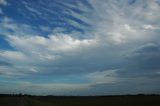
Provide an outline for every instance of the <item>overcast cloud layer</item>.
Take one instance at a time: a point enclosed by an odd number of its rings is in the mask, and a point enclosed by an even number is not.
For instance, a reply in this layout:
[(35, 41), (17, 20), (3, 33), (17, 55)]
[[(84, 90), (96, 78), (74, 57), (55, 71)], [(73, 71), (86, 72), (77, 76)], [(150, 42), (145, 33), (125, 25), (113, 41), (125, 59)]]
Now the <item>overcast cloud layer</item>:
[(0, 93), (23, 93), (43, 95), (53, 94), (54, 95), (101, 95), (147, 93), (160, 93), (160, 42), (159, 44), (160, 36), (160, 0), (75, 0), (45, 0), (47, 1), (39, 0), (35, 1), (29, 0), (0, 0)]

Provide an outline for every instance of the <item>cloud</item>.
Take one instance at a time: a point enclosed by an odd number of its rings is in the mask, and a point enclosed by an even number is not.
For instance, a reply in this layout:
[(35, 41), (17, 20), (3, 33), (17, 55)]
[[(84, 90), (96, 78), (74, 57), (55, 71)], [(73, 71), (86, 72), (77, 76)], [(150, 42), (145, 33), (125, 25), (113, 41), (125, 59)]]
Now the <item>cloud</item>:
[(0, 57), (1, 57), (7, 58), (13, 60), (18, 60), (22, 61), (26, 59), (25, 55), (22, 53), (14, 51), (2, 51), (4, 52), (0, 52)]
[[(18, 76), (16, 80), (21, 77), (28, 79), (32, 76), (34, 81), (42, 79), (45, 76), (54, 80), (57, 78), (59, 84), (54, 83), (46, 83), (28, 82), (23, 85), (24, 82), (17, 84), (22, 91), (27, 92), (49, 94), (51, 93), (56, 94), (69, 94), (73, 93), (72, 90), (81, 92), (76, 94), (110, 94), (114, 92), (118, 94), (122, 93), (151, 92), (157, 92), (160, 87), (158, 86), (159, 78), (159, 74), (160, 66), (159, 68), (160, 58), (159, 33), (160, 21), (159, 23), (160, 15), (158, 13), (160, 7), (157, 0), (144, 0), (140, 1), (134, 0), (125, 1), (121, 0), (104, 0), (100, 1), (96, 0), (88, 0), (86, 5), (79, 1), (76, 5), (71, 3), (58, 1), (54, 4), (50, 4), (48, 8), (45, 6), (39, 7), (38, 4), (35, 8), (32, 4), (24, 3), (28, 11), (34, 13), (34, 17), (38, 17), (45, 20), (49, 23), (55, 25), (53, 20), (48, 20), (47, 14), (56, 16), (75, 27), (85, 30), (83, 34), (77, 31), (64, 33), (68, 26), (62, 27), (61, 26), (54, 28), (48, 24), (48, 26), (42, 25), (36, 27), (31, 25), (18, 23), (13, 19), (5, 17), (1, 21), (0, 27), (2, 28), (2, 33), (7, 41), (14, 50), (0, 50), (0, 58), (3, 59), (0, 63), (1, 73), (8, 73), (2, 76)], [(60, 79), (62, 78), (72, 80), (77, 80), (78, 84), (71, 84)], [(39, 29), (46, 31), (50, 34), (39, 34)], [(50, 11), (51, 7), (59, 7), (57, 11)], [(61, 7), (58, 6), (65, 6), (66, 11)], [(32, 88), (34, 92), (26, 90)], [(10, 67), (8, 63), (12, 64), (14, 67)], [(40, 88), (40, 90), (36, 92), (36, 88)], [(79, 75), (82, 78), (76, 79)], [(156, 76), (155, 80), (152, 76)], [(44, 13), (43, 18), (41, 15)], [(83, 84), (79, 84), (80, 81)], [(43, 2), (38, 3), (43, 4)], [(86, 26), (91, 28), (86, 28)], [(74, 78), (70, 76), (75, 76)]]
[(27, 36), (35, 35), (37, 34), (36, 27), (26, 24), (20, 24), (19, 22), (19, 24), (13, 19), (9, 17), (5, 16), (0, 19), (0, 24), (1, 30), (0, 34), (6, 36), (12, 35)]
[(12, 89), (8, 88), (7, 89), (3, 87), (1, 89), (2, 92), (0, 93), (7, 92), (11, 92), (9, 93), (16, 92), (14, 93), (19, 92), (30, 94), (41, 95), (48, 95), (52, 94), (57, 95), (71, 95), (69, 94), (79, 95), (79, 93), (78, 92), (89, 89), (89, 85), (87, 84), (69, 84), (61, 83), (57, 84), (47, 83), (36, 83), (24, 81), (18, 81), (18, 82), (13, 81), (11, 82), (4, 82), (6, 83), (5, 86), (12, 85)]
[[(48, 26), (52, 27), (52, 29), (59, 27), (63, 28), (65, 30), (63, 31), (72, 32), (72, 31), (74, 32), (75, 30), (81, 32), (85, 31), (85, 29), (87, 29), (89, 25), (85, 22), (86, 18), (80, 13), (86, 14), (90, 14), (88, 13), (90, 12), (84, 11), (89, 9), (88, 5), (86, 5), (81, 1), (77, 1), (73, 3), (69, 1), (55, 1), (53, 2), (49, 0), (47, 0), (48, 5), (43, 5), (47, 2), (41, 1), (40, 0), (35, 2), (29, 2), (23, 1), (22, 0), (21, 5), (23, 5), (23, 9), (20, 13), (24, 16), (25, 16), (25, 18), (34, 20), (35, 22), (39, 22), (39, 18), (43, 20), (40, 21), (45, 21), (45, 22)], [(79, 7), (83, 7), (83, 9), (81, 8), (76, 8)], [(81, 18), (78, 18), (77, 15), (80, 17), (82, 17)], [(24, 13), (24, 11), (28, 11)]]
[(60, 55), (67, 52), (73, 52), (82, 51), (80, 50), (94, 45), (95, 43), (96, 45), (96, 41), (95, 41), (91, 39), (86, 39), (82, 40), (73, 38), (71, 36), (64, 34), (59, 34), (57, 35), (50, 35), (49, 38), (46, 38), (42, 36), (25, 36), (27, 37), (10, 36), (9, 35), (8, 40), (11, 45), (12, 46), (18, 50), (25, 53), (26, 54), (38, 56), (38, 58), (43, 59), (55, 59), (53, 58), (57, 56), (55, 55)]
[(0, 5), (7, 5), (7, 1), (5, 0), (0, 0)]
[[(18, 73), (42, 72), (44, 73), (49, 71), (50, 72), (58, 72), (63, 73), (63, 70), (67, 72), (66, 70), (72, 70), (79, 69), (72, 65), (74, 63), (66, 63), (70, 65), (68, 67), (65, 62), (66, 61), (71, 61), (74, 59), (78, 59), (79, 53), (83, 52), (83, 50), (91, 49), (94, 46), (96, 46), (96, 41), (91, 39), (77, 39), (65, 34), (61, 34), (57, 35), (50, 35), (49, 38), (46, 38), (42, 36), (8, 36), (7, 40), (12, 47), (16, 49), (16, 51), (9, 51), (11, 50), (5, 51), (5, 50), (0, 52), (0, 57), (5, 60), (10, 62), (15, 65), (16, 68)], [(16, 75), (18, 74), (16, 73), (12, 73)], [(62, 67), (61, 66), (61, 64), (64, 64)], [(19, 70), (23, 70), (24, 71), (19, 71)], [(56, 67), (60, 67), (62, 68), (58, 68)], [(31, 67), (29, 68), (26, 67)]]
[(117, 75), (116, 71), (118, 70), (108, 70), (106, 71), (99, 72), (99, 71), (91, 73), (88, 74), (87, 77), (88, 78), (92, 81), (90, 82), (96, 85), (97, 84), (108, 84), (117, 83), (118, 81), (116, 73)]
[(145, 73), (147, 70), (152, 72), (151, 73), (160, 69), (159, 64), (160, 60), (159, 62), (160, 57), (159, 52), (160, 54), (160, 49), (159, 44), (149, 43), (150, 44), (146, 44), (140, 47), (132, 53), (129, 59), (131, 59), (128, 61), (131, 61), (131, 65), (134, 65), (130, 67), (136, 67), (134, 68), (138, 70), (136, 71), (140, 70), (144, 70)]
[[(157, 33), (155, 29), (151, 31), (143, 27), (148, 24), (153, 26), (157, 26), (159, 24), (153, 25), (152, 21), (157, 21), (159, 16), (157, 16), (152, 20), (144, 17), (148, 16), (147, 10), (151, 11), (153, 14), (156, 13), (159, 7), (153, 8), (153, 5), (157, 5), (155, 1), (149, 2), (149, 1), (142, 3), (141, 1), (137, 1), (133, 4), (129, 6), (128, 4), (119, 1), (104, 1), (100, 2), (96, 1), (87, 1), (92, 5), (93, 11), (91, 17), (87, 16), (85, 18), (89, 18), (92, 23), (93, 27), (93, 31), (87, 32), (85, 38), (83, 39), (76, 38), (73, 34), (65, 34), (59, 33), (55, 34), (51, 34), (46, 37), (32, 34), (34, 27), (28, 26), (19, 28), (13, 21), (5, 21), (3, 27), (11, 29), (16, 32), (12, 36), (8, 36), (8, 41), (13, 48), (15, 48), (20, 55), (18, 56), (22, 57), (26, 56), (27, 59), (21, 63), (28, 64), (54, 66), (47, 69), (50, 70), (52, 69), (50, 68), (64, 66), (59, 69), (66, 70), (71, 70), (69, 69), (75, 70), (77, 68), (83, 69), (79, 67), (84, 67), (84, 71), (96, 70), (107, 70), (114, 67), (115, 69), (120, 68), (126, 68), (124, 67), (120, 67), (125, 60), (125, 55), (130, 52), (134, 48), (140, 45), (147, 43), (152, 38), (157, 38)], [(3, 58), (8, 53), (16, 54), (14, 52), (8, 51), (3, 53)], [(31, 31), (27, 30), (27, 34), (25, 33), (26, 31), (20, 29), (30, 29)], [(140, 11), (145, 14), (140, 14), (137, 10), (137, 8)], [(146, 8), (142, 8), (144, 4), (147, 5)], [(29, 36), (28, 32), (35, 36)], [(97, 4), (102, 4), (101, 8)], [(141, 18), (145, 18), (144, 22)], [(149, 3), (154, 4), (149, 6)], [(77, 63), (74, 64), (75, 59)], [(72, 61), (73, 63), (67, 63)], [(136, 18), (135, 16), (140, 16)], [(33, 59), (28, 59), (31, 57)], [(54, 62), (57, 61), (58, 63)], [(18, 31), (21, 30), (21, 32)]]
[(4, 13), (3, 12), (1, 8), (0, 9), (0, 14)]
[(151, 30), (160, 29), (160, 27), (155, 26), (151, 25), (147, 24), (149, 25), (144, 25), (143, 28), (147, 30)]
[(9, 62), (1, 61), (0, 59), (0, 66), (9, 66), (13, 64), (7, 63)]
[(6, 6), (7, 5), (7, 1), (5, 0), (0, 0), (0, 10), (0, 14), (3, 14), (2, 7), (1, 6)]

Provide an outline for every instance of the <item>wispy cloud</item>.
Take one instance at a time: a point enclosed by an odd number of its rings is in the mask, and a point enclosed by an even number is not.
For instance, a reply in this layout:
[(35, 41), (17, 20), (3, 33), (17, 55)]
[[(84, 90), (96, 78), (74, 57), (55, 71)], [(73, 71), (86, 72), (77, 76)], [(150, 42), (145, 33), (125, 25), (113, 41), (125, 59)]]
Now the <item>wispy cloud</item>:
[[(69, 79), (77, 80), (78, 84), (71, 84), (63, 80), (59, 80), (58, 84), (54, 82), (50, 83), (38, 83), (33, 81), (27, 82), (25, 88), (32, 88), (35, 94), (40, 94), (42, 90), (44, 95), (49, 93), (58, 94), (73, 94), (72, 90), (76, 92), (79, 91), (81, 92), (76, 94), (106, 94), (110, 92), (114, 92), (118, 94), (128, 92), (135, 93), (140, 91), (151, 92), (156, 92), (160, 87), (158, 84), (159, 79), (159, 74), (160, 46), (159, 42), (160, 18), (160, 14), (158, 14), (160, 7), (158, 0), (125, 0), (127, 1), (119, 0), (88, 0), (83, 2), (81, 1), (54, 1), (56, 2), (47, 1), (48, 5), (44, 5), (44, 1), (39, 0), (35, 6), (35, 2), (30, 2), (22, 1), (24, 8), (19, 14), (27, 15), (29, 18), (24, 17), (22, 22), (13, 18), (5, 16), (0, 20), (0, 27), (2, 31), (0, 33), (3, 37), (14, 50), (0, 50), (0, 74), (4, 77), (18, 76), (15, 83), (22, 90), (27, 90), (23, 92), (30, 92), (22, 86), (25, 81), (22, 81), (22, 84), (16, 83), (19, 79), (23, 78), (28, 80), (30, 76), (33, 76), (39, 80), (46, 76), (51, 79), (61, 79), (60, 77), (64, 76)], [(155, 80), (150, 78), (155, 75), (158, 75)], [(36, 92), (36, 87), (40, 88), (40, 90)], [(26, 20), (31, 23), (25, 24)], [(79, 75), (82, 78), (76, 79)], [(137, 89), (132, 89), (136, 85)], [(74, 78), (70, 76), (75, 76)], [(119, 87), (121, 91), (118, 90)], [(3, 90), (5, 90), (4, 86)]]
[(6, 6), (7, 4), (7, 0), (0, 0), (0, 15), (3, 14), (3, 11), (1, 6)]
[(7, 5), (7, 1), (5, 0), (0, 0), (0, 4), (3, 5)]

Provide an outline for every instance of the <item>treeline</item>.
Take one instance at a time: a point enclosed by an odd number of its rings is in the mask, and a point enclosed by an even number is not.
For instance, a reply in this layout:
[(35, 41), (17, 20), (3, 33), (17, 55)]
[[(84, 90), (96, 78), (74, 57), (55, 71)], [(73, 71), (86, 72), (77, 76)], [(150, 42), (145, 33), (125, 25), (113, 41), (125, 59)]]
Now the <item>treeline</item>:
[[(113, 97), (118, 96), (116, 97), (120, 96), (124, 97), (122, 96), (160, 96), (160, 94), (127, 94), (125, 95), (94, 95), (86, 96), (82, 96), (76, 95), (78, 96), (74, 96), (70, 95), (72, 96), (62, 95), (64, 96), (60, 95), (62, 96), (52, 95), (47, 95), (42, 97)], [(31, 95), (27, 94), (23, 94), (19, 93), (21, 94), (0, 94), (0, 97), (41, 97), (43, 96)]]
[(21, 94), (0, 94), (0, 97), (20, 97), (25, 96), (30, 97), (34, 95), (23, 94), (19, 93)]

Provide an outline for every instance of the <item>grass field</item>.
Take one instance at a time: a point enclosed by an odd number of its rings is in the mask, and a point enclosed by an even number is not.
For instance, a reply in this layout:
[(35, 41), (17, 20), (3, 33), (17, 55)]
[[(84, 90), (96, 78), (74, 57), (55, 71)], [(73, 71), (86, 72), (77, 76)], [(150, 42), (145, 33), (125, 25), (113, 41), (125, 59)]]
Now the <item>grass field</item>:
[(41, 97), (35, 96), (31, 97), (27, 96), (19, 96), (21, 97), (15, 96), (8, 96), (4, 97), (0, 97), (0, 106), (160, 106), (160, 96), (114, 96), (96, 97)]

